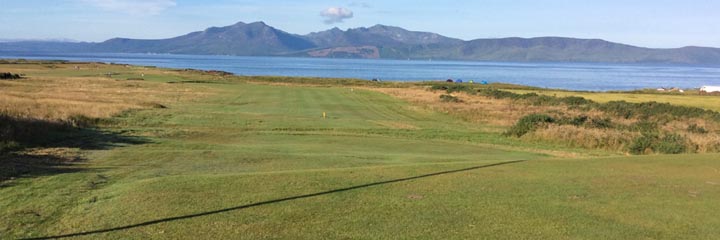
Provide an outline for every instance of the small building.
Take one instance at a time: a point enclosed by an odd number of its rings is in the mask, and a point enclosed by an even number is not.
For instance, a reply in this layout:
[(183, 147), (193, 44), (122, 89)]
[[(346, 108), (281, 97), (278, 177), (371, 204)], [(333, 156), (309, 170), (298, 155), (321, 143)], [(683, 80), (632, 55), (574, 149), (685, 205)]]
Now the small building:
[(700, 93), (720, 93), (720, 86), (704, 86), (700, 88)]

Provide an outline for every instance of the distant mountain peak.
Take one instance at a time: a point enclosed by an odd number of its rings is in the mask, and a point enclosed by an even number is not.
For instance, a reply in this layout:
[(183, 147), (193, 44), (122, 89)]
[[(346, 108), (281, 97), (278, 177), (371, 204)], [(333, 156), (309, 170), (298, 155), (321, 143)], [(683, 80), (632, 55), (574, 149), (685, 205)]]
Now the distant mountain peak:
[[(368, 28), (369, 29), (400, 29), (402, 28), (393, 26), (379, 24), (375, 24), (377, 25), (374, 25)], [(402, 29), (402, 30), (406, 30), (404, 29)]]
[(356, 58), (431, 59), (528, 62), (537, 61), (572, 62), (649, 63), (707, 64), (720, 65), (720, 49), (690, 46), (682, 48), (666, 49), (646, 48), (611, 42), (600, 39), (581, 39), (550, 36), (546, 37), (524, 38), (515, 37), (487, 39), (478, 39), (467, 41), (446, 37), (436, 33), (409, 30), (399, 27), (377, 24), (368, 28), (364, 27), (352, 28), (345, 30), (335, 27), (324, 31), (301, 35), (288, 33), (268, 25), (262, 21), (247, 23), (241, 21), (232, 25), (221, 27), (210, 27), (205, 30), (167, 39), (145, 40), (122, 38), (114, 38), (101, 43), (76, 43), (37, 41), (8, 42), (8, 40), (0, 40), (0, 51), (107, 52), (140, 53), (212, 54), (219, 55), (327, 57)]

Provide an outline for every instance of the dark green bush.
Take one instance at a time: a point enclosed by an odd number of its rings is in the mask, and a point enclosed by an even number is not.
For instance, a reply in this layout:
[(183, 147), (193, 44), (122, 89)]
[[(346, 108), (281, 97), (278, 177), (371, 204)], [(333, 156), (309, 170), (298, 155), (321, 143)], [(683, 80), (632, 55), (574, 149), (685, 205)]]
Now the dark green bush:
[(20, 144), (14, 141), (0, 141), (0, 154), (1, 154), (13, 151), (20, 149)]
[(608, 129), (613, 127), (614, 126), (611, 119), (609, 118), (592, 118), (591, 121), (587, 123), (588, 126), (594, 128)]
[(687, 140), (683, 137), (677, 134), (667, 134), (655, 145), (653, 150), (660, 153), (669, 154), (678, 154), (686, 152), (687, 150), (686, 144)]
[(567, 96), (569, 97), (560, 98), (559, 100), (564, 103), (571, 106), (575, 106), (584, 105), (592, 103), (593, 102), (582, 97), (572, 96)]
[(699, 134), (706, 134), (709, 132), (703, 127), (699, 126), (696, 124), (692, 124), (687, 128), (688, 132)]
[(521, 95), (515, 93), (493, 89), (480, 89), (476, 92), (480, 95), (489, 97), (497, 99), (511, 99), (515, 100), (521, 98)]
[(646, 133), (645, 133), (640, 136), (634, 139), (628, 149), (630, 153), (638, 155), (643, 154), (645, 154), (647, 150), (652, 150), (653, 145), (657, 142), (658, 136), (654, 134)]
[(555, 122), (555, 119), (550, 116), (543, 114), (530, 114), (522, 118), (504, 134), (507, 136), (511, 136), (520, 137), (534, 130), (539, 126), (543, 124), (546, 124)]
[(567, 118), (561, 121), (561, 124), (564, 124), (576, 126), (581, 126), (585, 124), (589, 118), (590, 117), (583, 115), (582, 115), (575, 117), (571, 118)]
[(644, 121), (641, 121), (634, 123), (627, 128), (632, 131), (644, 133), (651, 133), (658, 132), (658, 126), (657, 122)]
[(14, 74), (7, 72), (2, 72), (4, 73), (0, 73), (0, 79), (19, 79), (22, 77), (18, 74)]
[(629, 118), (636, 117), (646, 118), (651, 116), (660, 119), (664, 118), (669, 119), (673, 117), (679, 117), (692, 118), (696, 117), (700, 118), (704, 117), (708, 117), (715, 120), (720, 121), (720, 113), (695, 107), (678, 106), (667, 103), (650, 102), (638, 103), (630, 103), (623, 101), (613, 101), (605, 104), (598, 104), (598, 109), (610, 113), (629, 119)]
[(474, 93), (474, 90), (472, 86), (463, 84), (449, 83), (436, 83), (431, 85), (430, 84), (430, 89), (435, 90), (446, 90), (448, 94), (449, 93), (457, 92)]
[(678, 154), (683, 153), (688, 151), (686, 143), (688, 141), (683, 137), (677, 134), (669, 133), (662, 137), (654, 133), (643, 133), (641, 136), (633, 140), (632, 144), (629, 147), (629, 152), (635, 154), (645, 154), (649, 150), (656, 153), (671, 154)]
[(443, 102), (455, 102), (453, 103), (461, 102), (461, 100), (457, 97), (451, 95), (445, 94), (441, 95), (440, 96), (440, 100)]
[(72, 126), (78, 128), (90, 127), (99, 125), (105, 123), (106, 121), (102, 119), (98, 118), (93, 118), (82, 115), (73, 115), (68, 118), (67, 123)]

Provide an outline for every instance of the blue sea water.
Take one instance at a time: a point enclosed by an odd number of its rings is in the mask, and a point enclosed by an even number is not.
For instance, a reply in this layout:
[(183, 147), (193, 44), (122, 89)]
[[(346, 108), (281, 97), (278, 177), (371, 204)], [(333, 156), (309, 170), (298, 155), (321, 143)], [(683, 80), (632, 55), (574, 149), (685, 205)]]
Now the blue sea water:
[(0, 58), (48, 59), (78, 61), (91, 61), (177, 68), (189, 68), (207, 70), (220, 70), (248, 76), (259, 76), (263, 75), (286, 76), (327, 77), (369, 79), (378, 78), (384, 81), (418, 81), (455, 79), (472, 80), (477, 83), (482, 81), (510, 83), (549, 88), (596, 91), (621, 90), (667, 87), (698, 88), (704, 85), (720, 85), (720, 68), (703, 66), (601, 64), (583, 63), (519, 63), (497, 62), (441, 61), (346, 59), (293, 58), (281, 57), (255, 57), (155, 54), (83, 54), (5, 53), (0, 52)]

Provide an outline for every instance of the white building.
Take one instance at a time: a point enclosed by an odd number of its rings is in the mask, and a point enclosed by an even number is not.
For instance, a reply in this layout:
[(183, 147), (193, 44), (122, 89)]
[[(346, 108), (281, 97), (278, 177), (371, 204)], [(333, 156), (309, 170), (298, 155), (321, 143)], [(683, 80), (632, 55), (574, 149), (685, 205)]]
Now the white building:
[(720, 86), (704, 86), (700, 88), (700, 92), (709, 93), (720, 93)]

